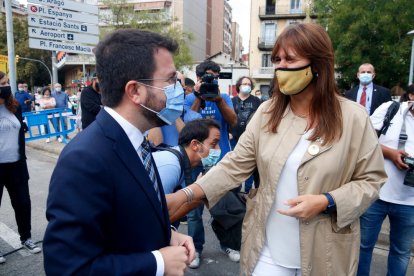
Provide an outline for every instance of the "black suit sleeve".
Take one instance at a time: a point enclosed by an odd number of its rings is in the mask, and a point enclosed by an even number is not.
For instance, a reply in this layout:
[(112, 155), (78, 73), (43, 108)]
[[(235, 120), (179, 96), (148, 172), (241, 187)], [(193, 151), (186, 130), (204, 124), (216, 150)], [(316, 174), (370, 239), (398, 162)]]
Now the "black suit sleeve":
[(89, 111), (92, 114), (96, 116), (99, 112), (101, 109), (101, 102), (100, 102), (98, 97), (94, 97), (93, 93), (95, 93), (95, 92), (88, 90), (90, 91), (85, 91), (85, 93), (81, 93), (81, 101), (82, 111), (85, 110)]
[(150, 252), (139, 252), (118, 254), (110, 250), (111, 246), (106, 238), (111, 225), (111, 214), (113, 210), (112, 202), (116, 180), (104, 171), (109, 169), (104, 161), (91, 157), (90, 153), (85, 154), (80, 149), (67, 153), (63, 152), (53, 173), (50, 184), (46, 216), (49, 222), (46, 231), (44, 241), (44, 265), (46, 275), (155, 275), (157, 267), (154, 255)]

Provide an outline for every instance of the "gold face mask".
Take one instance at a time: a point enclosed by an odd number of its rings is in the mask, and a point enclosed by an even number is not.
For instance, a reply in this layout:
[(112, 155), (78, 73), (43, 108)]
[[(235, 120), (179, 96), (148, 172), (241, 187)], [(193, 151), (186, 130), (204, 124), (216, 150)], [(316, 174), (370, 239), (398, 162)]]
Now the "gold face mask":
[(288, 95), (294, 95), (299, 93), (303, 91), (311, 82), (313, 78), (313, 75), (310, 64), (303, 67), (297, 68), (281, 68), (275, 69), (275, 72), (280, 90), (283, 94)]

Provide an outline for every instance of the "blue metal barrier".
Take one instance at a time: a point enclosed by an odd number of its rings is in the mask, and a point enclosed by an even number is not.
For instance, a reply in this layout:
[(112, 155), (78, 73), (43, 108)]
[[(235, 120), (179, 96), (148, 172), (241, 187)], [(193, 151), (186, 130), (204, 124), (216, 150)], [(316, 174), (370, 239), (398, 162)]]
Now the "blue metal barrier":
[[(75, 129), (75, 121), (70, 117), (73, 115), (71, 109), (67, 108), (55, 108), (46, 110), (33, 112), (24, 112), (23, 115), (24, 120), (27, 124), (29, 136), (25, 138), (26, 141), (30, 141), (39, 139), (43, 139), (62, 136), (63, 143), (67, 144), (68, 142), (66, 138), (67, 134), (73, 132)], [(63, 122), (68, 119), (70, 125), (68, 129), (66, 124)], [(32, 127), (37, 127), (37, 133), (33, 132)], [(49, 122), (51, 122), (53, 126), (51, 129)], [(44, 129), (42, 132), (42, 125)], [(60, 128), (57, 126), (60, 125)]]

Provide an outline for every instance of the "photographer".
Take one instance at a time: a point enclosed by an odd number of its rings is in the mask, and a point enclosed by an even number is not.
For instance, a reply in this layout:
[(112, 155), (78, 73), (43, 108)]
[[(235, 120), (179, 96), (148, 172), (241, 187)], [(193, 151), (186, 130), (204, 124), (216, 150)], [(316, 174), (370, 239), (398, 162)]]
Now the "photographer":
[[(221, 149), (220, 161), (230, 150), (230, 145), (228, 131), (229, 127), (234, 127), (237, 122), (237, 117), (234, 111), (232, 102), (229, 96), (224, 93), (220, 93), (218, 85), (218, 81), (220, 70), (220, 66), (216, 63), (207, 59), (196, 67), (197, 82), (194, 87), (193, 93), (186, 95), (184, 107), (187, 111), (190, 110), (201, 114), (202, 118), (209, 119), (213, 119), (219, 123), (220, 127), (220, 140), (219, 144)], [(188, 233), (193, 239), (197, 251), (195, 260), (190, 264), (190, 268), (198, 268), (200, 264), (200, 257), (203, 249), (204, 241), (204, 232), (202, 216), (204, 205), (199, 206), (188, 214)], [(231, 260), (237, 262), (240, 258), (239, 252), (230, 248), (220, 240), (221, 247)], [(193, 180), (204, 169), (199, 167), (193, 171)], [(190, 121), (189, 115), (192, 112), (186, 112), (184, 119), (185, 122)]]
[[(405, 275), (408, 267), (414, 235), (414, 118), (413, 102), (414, 98), (414, 85), (410, 85), (407, 90), (407, 98), (408, 102), (401, 102), (399, 109), (391, 120), (387, 132), (380, 135), (379, 139), (385, 160), (385, 169), (388, 176), (388, 180), (380, 190), (380, 198), (375, 202), (371, 206), (362, 216), (360, 221), (361, 225), (361, 236), (360, 255), (358, 271), (358, 275), (369, 275), (372, 253), (380, 231), (382, 223), (387, 215), (389, 217), (390, 225), (390, 249), (388, 259), (388, 275)], [(377, 108), (371, 117), (371, 121), (374, 127), (378, 132), (383, 126), (384, 120), (393, 101), (388, 101)]]

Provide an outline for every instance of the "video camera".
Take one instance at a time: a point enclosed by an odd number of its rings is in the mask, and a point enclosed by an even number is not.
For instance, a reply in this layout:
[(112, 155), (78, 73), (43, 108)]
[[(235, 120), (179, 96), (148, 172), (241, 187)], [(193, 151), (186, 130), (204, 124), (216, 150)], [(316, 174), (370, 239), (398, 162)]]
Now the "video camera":
[(220, 93), (218, 83), (218, 78), (223, 79), (231, 79), (232, 77), (232, 73), (225, 72), (221, 72), (218, 77), (216, 75), (208, 73), (205, 74), (201, 77), (202, 83), (200, 87), (200, 96), (203, 96), (209, 98), (213, 98), (219, 96)]

